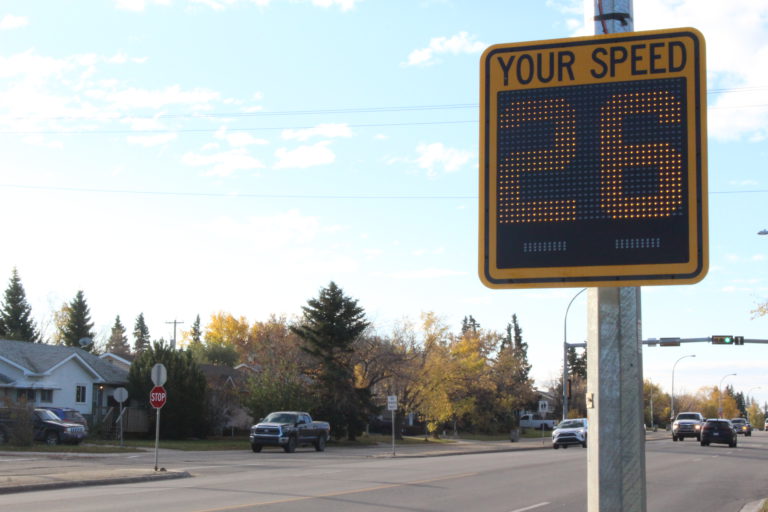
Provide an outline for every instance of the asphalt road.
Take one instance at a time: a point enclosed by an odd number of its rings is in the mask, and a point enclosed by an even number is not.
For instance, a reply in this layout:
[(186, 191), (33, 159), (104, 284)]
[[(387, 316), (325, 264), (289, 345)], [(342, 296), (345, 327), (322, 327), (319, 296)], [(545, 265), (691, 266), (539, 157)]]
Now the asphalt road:
[[(408, 458), (374, 457), (364, 451), (332, 448), (321, 454), (305, 448), (292, 455), (270, 450), (257, 454), (249, 452), (162, 452), (160, 463), (170, 469), (191, 472), (195, 477), (167, 481), (40, 491), (0, 496), (0, 510), (17, 512), (72, 511), (210, 512), (247, 510), (270, 511), (480, 511), (517, 512), (586, 511), (586, 450), (577, 447), (564, 450), (539, 450)], [(751, 438), (740, 437), (738, 449), (718, 444), (703, 448), (692, 439), (678, 444), (668, 440), (647, 442), (648, 511), (738, 512), (745, 503), (768, 497), (768, 433), (756, 431)], [(101, 458), (99, 464), (132, 465), (153, 465), (153, 453)], [(28, 464), (44, 463), (31, 460)]]

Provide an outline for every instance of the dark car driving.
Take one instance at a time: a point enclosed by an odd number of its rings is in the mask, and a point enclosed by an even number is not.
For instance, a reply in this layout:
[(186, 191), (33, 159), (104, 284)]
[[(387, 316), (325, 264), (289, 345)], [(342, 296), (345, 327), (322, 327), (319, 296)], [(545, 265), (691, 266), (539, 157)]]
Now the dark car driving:
[(710, 443), (727, 444), (732, 448), (737, 446), (737, 434), (730, 421), (726, 419), (707, 419), (702, 427), (700, 444), (707, 447)]
[(752, 430), (751, 424), (744, 418), (732, 418), (731, 421), (732, 424), (737, 433), (738, 434), (742, 434), (746, 436), (751, 436)]

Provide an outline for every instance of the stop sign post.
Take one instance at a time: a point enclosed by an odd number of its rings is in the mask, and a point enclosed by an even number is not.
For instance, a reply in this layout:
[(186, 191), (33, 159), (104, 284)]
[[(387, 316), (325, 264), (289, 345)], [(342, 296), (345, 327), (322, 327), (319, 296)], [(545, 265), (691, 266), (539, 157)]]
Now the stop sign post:
[(154, 409), (158, 409), (162, 408), (165, 404), (167, 399), (167, 394), (165, 388), (162, 386), (156, 386), (151, 389), (149, 397), (150, 403)]
[[(150, 392), (149, 397), (150, 404), (156, 411), (156, 425), (155, 460), (155, 471), (158, 471), (158, 458), (159, 436), (160, 415), (161, 409), (165, 404), (167, 400), (167, 393), (165, 389), (162, 385), (155, 385)], [(165, 382), (165, 376), (163, 375), (162, 381)], [(153, 373), (153, 381), (155, 380)]]

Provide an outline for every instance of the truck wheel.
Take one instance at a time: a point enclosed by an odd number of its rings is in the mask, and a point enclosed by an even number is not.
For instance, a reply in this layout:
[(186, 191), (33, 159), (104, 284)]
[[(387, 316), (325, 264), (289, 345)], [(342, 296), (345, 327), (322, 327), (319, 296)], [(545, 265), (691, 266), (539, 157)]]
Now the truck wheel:
[(553, 444), (553, 449), (559, 449), (560, 446), (557, 444)]
[(297, 441), (295, 437), (291, 436), (287, 444), (283, 446), (285, 452), (288, 453), (294, 453), (296, 449), (297, 445)]
[(321, 452), (325, 450), (326, 444), (326, 439), (325, 434), (321, 434), (319, 438), (314, 444), (315, 450), (319, 452)]
[(251, 447), (253, 452), (257, 452), (255, 453), (261, 452), (262, 448), (262, 446), (257, 444), (252, 444)]
[(583, 449), (584, 448), (587, 448), (587, 444), (586, 439), (582, 444)]
[(59, 443), (59, 439), (58, 434), (54, 431), (47, 431), (44, 439), (46, 444), (51, 446), (56, 445)]
[(675, 442), (679, 441), (678, 440), (677, 436), (673, 435), (672, 438), (673, 441)]

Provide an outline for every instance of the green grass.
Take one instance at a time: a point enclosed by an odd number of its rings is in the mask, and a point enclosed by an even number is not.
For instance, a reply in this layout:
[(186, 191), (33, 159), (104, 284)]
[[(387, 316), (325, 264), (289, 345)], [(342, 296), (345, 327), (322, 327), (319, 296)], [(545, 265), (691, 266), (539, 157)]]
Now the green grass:
[(45, 444), (37, 443), (30, 446), (15, 446), (8, 444), (0, 445), (0, 451), (7, 452), (33, 452), (56, 453), (91, 453), (95, 454), (106, 453), (114, 453), (135, 452), (142, 451), (134, 447), (121, 447), (113, 443), (112, 445), (105, 445), (88, 443), (77, 445), (58, 445), (50, 446)]
[[(50, 446), (38, 443), (28, 447), (15, 447), (7, 444), (0, 447), (0, 451), (27, 452), (75, 453), (110, 453), (135, 452), (154, 449), (155, 445), (154, 439), (128, 439), (124, 441), (124, 447), (119, 446), (119, 441), (90, 439), (80, 445), (64, 445)], [(212, 437), (205, 439), (175, 440), (159, 440), (160, 449), (167, 449), (185, 451), (206, 451), (245, 450), (249, 449), (249, 441), (247, 436), (237, 436), (233, 437)], [(430, 436), (426, 439), (422, 436), (405, 436), (400, 440), (396, 440), (396, 445), (450, 444), (462, 439), (466, 440), (489, 441), (509, 441), (509, 434), (486, 435), (461, 433), (457, 438), (450, 437), (437, 439)], [(328, 441), (329, 446), (342, 447), (368, 447), (382, 444), (387, 445), (392, 443), (391, 435), (375, 434), (363, 434), (354, 441), (344, 439)], [(521, 435), (521, 437), (541, 437), (541, 432), (530, 430)], [(545, 437), (549, 436), (549, 432), (545, 432)]]

